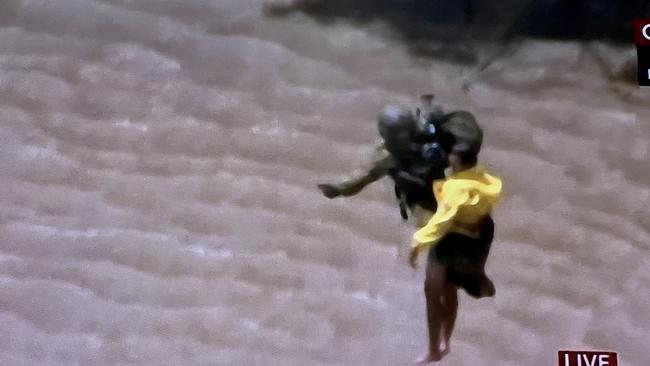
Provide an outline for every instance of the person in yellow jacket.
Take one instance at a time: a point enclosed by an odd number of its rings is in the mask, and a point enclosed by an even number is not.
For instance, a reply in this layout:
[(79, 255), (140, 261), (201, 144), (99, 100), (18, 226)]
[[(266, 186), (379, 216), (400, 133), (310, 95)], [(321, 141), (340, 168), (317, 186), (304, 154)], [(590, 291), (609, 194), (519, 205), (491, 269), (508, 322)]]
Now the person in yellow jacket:
[[(477, 151), (468, 144), (460, 143), (453, 147), (449, 157), (452, 174), (444, 180), (434, 181), (433, 187), (438, 206), (436, 211), (427, 224), (414, 234), (411, 252), (409, 259), (411, 266), (415, 269), (418, 254), (425, 250), (429, 250), (425, 281), (425, 290), (429, 336), (429, 347), (428, 354), (419, 359), (417, 363), (427, 363), (439, 360), (450, 351), (449, 342), (456, 318), (458, 304), (457, 291), (460, 286), (472, 296), (478, 298), (495, 295), (494, 283), (485, 275), (484, 267), (494, 232), (494, 224), (490, 216), (491, 210), (500, 197), (502, 189), (502, 181), (477, 165)], [(441, 347), (441, 336), (444, 342)]]

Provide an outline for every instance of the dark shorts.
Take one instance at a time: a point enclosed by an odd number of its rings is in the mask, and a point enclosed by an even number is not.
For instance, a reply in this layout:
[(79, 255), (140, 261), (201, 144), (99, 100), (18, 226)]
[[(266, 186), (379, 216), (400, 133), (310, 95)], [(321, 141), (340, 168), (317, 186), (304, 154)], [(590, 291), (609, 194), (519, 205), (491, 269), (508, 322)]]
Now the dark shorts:
[[(428, 256), (428, 261), (445, 267), (446, 273), (447, 281), (456, 285), (464, 289), (470, 296), (478, 298), (491, 295), (485, 293), (493, 290), (493, 285), (490, 279), (486, 276), (484, 268), (489, 252), (494, 233), (494, 223), (490, 217), (487, 217), (482, 224), (481, 233), (481, 238), (474, 238), (461, 234), (453, 232), (447, 234), (435, 245), (430, 250)], [(485, 290), (491, 288), (492, 290)]]

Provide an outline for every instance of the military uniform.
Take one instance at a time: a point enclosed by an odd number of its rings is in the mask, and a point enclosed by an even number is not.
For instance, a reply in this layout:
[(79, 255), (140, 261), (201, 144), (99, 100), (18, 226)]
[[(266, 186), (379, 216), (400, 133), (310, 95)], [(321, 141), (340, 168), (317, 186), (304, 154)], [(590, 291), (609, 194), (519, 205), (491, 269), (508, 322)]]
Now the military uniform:
[(424, 224), (436, 209), (436, 201), (431, 188), (431, 183), (435, 180), (444, 178), (444, 170), (447, 166), (446, 156), (454, 144), (461, 142), (465, 142), (479, 150), (482, 144), (483, 132), (472, 114), (465, 111), (459, 111), (446, 114), (438, 113), (428, 113), (422, 116), (422, 124), (417, 133), (412, 137), (419, 150), (411, 153), (394, 154), (390, 152), (380, 143), (376, 150), (374, 159), (370, 167), (364, 174), (336, 184), (322, 184), (318, 186), (328, 198), (339, 196), (350, 196), (358, 194), (365, 186), (386, 176), (390, 176), (395, 184), (395, 193), (400, 203), (400, 212), (404, 220), (408, 218), (407, 207), (415, 214), (416, 224), (419, 228)]

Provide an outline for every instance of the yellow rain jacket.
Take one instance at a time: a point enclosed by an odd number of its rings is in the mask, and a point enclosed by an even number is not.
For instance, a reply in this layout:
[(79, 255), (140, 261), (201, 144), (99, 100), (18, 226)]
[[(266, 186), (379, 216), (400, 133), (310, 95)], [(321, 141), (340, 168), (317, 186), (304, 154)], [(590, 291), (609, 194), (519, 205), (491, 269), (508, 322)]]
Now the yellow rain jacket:
[(481, 167), (474, 167), (467, 170), (450, 175), (447, 179), (434, 181), (433, 186), (434, 194), (438, 204), (437, 210), (427, 224), (416, 232), (413, 237), (413, 247), (421, 251), (429, 248), (449, 232), (456, 232), (473, 237), (480, 236), (479, 224), (482, 218), (490, 213), (494, 205), (500, 197), (502, 190), (502, 182), (500, 178), (489, 174)]

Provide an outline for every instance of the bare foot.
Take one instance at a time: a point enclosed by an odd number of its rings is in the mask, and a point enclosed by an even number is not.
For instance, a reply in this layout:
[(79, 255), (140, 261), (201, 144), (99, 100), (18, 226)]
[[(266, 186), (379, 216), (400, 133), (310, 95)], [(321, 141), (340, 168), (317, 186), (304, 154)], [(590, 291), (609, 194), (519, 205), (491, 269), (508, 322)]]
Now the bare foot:
[(441, 360), (443, 355), (438, 351), (439, 352), (430, 352), (418, 358), (415, 362), (415, 363), (419, 365), (423, 365)]
[(449, 354), (450, 350), (449, 342), (447, 341), (441, 346), (441, 350), (440, 351), (441, 357), (443, 357)]

